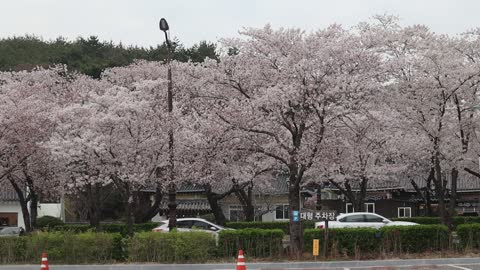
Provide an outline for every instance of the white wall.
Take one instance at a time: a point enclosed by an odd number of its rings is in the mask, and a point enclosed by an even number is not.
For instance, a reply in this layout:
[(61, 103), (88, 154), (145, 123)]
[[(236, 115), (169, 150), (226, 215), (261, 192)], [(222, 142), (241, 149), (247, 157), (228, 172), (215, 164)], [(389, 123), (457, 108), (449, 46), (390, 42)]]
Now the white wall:
[(267, 222), (278, 221), (276, 220), (275, 219), (275, 211), (272, 211), (267, 213), (263, 215), (262, 216), (262, 221)]
[(51, 216), (59, 218), (62, 218), (62, 208), (60, 203), (40, 203), (38, 207), (38, 217), (45, 216)]
[(18, 213), (17, 222), (18, 222), (17, 226), (25, 228), (25, 225), (21, 209), (20, 204), (19, 202), (10, 202), (4, 203), (0, 202), (0, 212), (7, 213)]

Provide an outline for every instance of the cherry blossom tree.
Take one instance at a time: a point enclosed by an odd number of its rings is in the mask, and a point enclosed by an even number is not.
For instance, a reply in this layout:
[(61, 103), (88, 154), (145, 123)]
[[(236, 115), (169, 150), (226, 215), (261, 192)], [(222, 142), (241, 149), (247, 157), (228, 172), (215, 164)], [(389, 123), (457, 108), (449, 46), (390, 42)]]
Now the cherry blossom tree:
[[(165, 80), (147, 80), (136, 77), (137, 65), (130, 68), (113, 69), (106, 72), (102, 81), (96, 86), (101, 88), (88, 91), (88, 99), (83, 102), (76, 102), (64, 108), (59, 114), (59, 118), (64, 118), (50, 142), (50, 148), (57, 157), (70, 167), (68, 170), (77, 185), (94, 184), (92, 185), (113, 183), (124, 194), (128, 227), (131, 234), (134, 217), (133, 208), (142, 190), (159, 182), (159, 164), (165, 164), (165, 132), (168, 128), (169, 120), (158, 101), (158, 88), (165, 84)], [(142, 72), (146, 72), (149, 68), (144, 68)]]
[[(224, 40), (225, 49), (236, 48), (236, 54), (222, 56), (219, 63), (207, 62), (205, 68), (212, 70), (210, 77), (199, 82), (203, 85), (202, 95), (209, 102), (211, 110), (219, 122), (231, 129), (231, 137), (240, 139), (241, 144), (231, 150), (251, 152), (264, 157), (264, 159), (288, 172), (290, 212), (299, 210), (299, 190), (305, 176), (312, 166), (318, 166), (319, 154), (325, 146), (323, 142), (330, 134), (330, 129), (338, 117), (355, 111), (355, 104), (368, 97), (376, 84), (374, 71), (379, 60), (375, 53), (362, 44), (357, 36), (335, 25), (325, 29), (309, 34), (297, 29), (285, 29), (273, 30), (269, 25), (262, 29), (248, 29), (241, 33), (246, 36), (246, 40)], [(301, 252), (302, 244), (301, 223), (290, 220), (291, 247), (295, 253)]]
[[(385, 87), (386, 91), (385, 99), (388, 103), (399, 115), (403, 122), (405, 132), (415, 135), (415, 140), (406, 143), (415, 146), (416, 156), (421, 159), (430, 161), (429, 168), (422, 168), (433, 182), (435, 189), (435, 194), (439, 202), (439, 213), (446, 225), (452, 224), (450, 218), (453, 214), (455, 205), (456, 189), (459, 168), (463, 167), (466, 155), (468, 151), (471, 131), (469, 121), (473, 119), (473, 115), (465, 109), (464, 103), (472, 99), (467, 97), (472, 95), (472, 90), (477, 88), (479, 71), (458, 48), (458, 43), (455, 39), (442, 35), (437, 35), (431, 32), (424, 26), (399, 27), (395, 21), (390, 21), (377, 31), (377, 36), (384, 37), (384, 46), (386, 57), (385, 65), (390, 77), (390, 84)], [(449, 193), (445, 171), (449, 171), (451, 182), (451, 188)], [(450, 196), (450, 202), (447, 210), (446, 204), (446, 196)]]
[(383, 121), (390, 120), (385, 114), (385, 111), (379, 110), (379, 106), (377, 102), (376, 112), (371, 108), (363, 114), (359, 114), (346, 116), (340, 118), (333, 132), (335, 135), (326, 142), (334, 148), (327, 153), (323, 153), (324, 175), (329, 182), (334, 186), (352, 203), (354, 211), (359, 212), (364, 212), (364, 204), (367, 188), (383, 188), (393, 186), (399, 184), (399, 174), (405, 170), (405, 165), (401, 163), (394, 145), (396, 139), (391, 132), (394, 130)]
[(29, 233), (35, 226), (39, 196), (43, 195), (54, 194), (58, 187), (54, 181), (48, 153), (39, 145), (48, 140), (55, 125), (51, 118), (57, 107), (69, 95), (68, 86), (74, 75), (68, 73), (64, 66), (58, 66), (48, 69), (38, 69), (28, 72), (0, 73), (0, 144), (1, 161), (0, 168), (2, 177), (0, 181), (9, 183), (16, 192), (19, 199), (26, 228)]

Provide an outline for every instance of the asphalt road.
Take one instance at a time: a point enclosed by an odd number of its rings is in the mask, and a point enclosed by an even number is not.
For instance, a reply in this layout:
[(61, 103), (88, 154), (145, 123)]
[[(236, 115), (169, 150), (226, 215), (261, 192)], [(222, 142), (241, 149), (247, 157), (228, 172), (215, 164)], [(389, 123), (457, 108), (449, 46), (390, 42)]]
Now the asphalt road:
[[(365, 270), (369, 269), (376, 270), (405, 270), (410, 269), (421, 270), (425, 269), (446, 270), (480, 270), (480, 257), (478, 258), (459, 258), (437, 259), (390, 260), (364, 261), (346, 261), (324, 262), (295, 262), (273, 263), (247, 263), (247, 270), (258, 270), (262, 269), (279, 270), (300, 270), (304, 269), (311, 270)], [(138, 270), (189, 270), (193, 269), (198, 270), (234, 270), (236, 266), (234, 262), (230, 264), (139, 264), (99, 265), (50, 265), (50, 270)], [(40, 264), (37, 265), (14, 265), (0, 266), (0, 270), (39, 270)]]

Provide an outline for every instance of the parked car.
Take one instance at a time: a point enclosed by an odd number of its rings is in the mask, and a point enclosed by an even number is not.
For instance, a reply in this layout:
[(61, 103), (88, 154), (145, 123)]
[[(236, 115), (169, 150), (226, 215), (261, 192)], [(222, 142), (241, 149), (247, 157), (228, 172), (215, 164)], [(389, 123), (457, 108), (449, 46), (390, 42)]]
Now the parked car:
[[(216, 235), (219, 232), (223, 230), (231, 230), (231, 229), (212, 223), (204, 219), (198, 218), (178, 218), (177, 221), (177, 231), (181, 232), (198, 230), (208, 232)], [(160, 225), (152, 230), (154, 232), (168, 232), (169, 230), (168, 224), (168, 220), (160, 221)]]
[(0, 237), (17, 236), (25, 235), (24, 234), (25, 232), (23, 228), (21, 227), (0, 227)]
[[(405, 226), (418, 225), (417, 223), (401, 221), (392, 221), (384, 217), (374, 213), (364, 212), (358, 212), (352, 213), (342, 214), (338, 215), (335, 221), (329, 221), (328, 224), (329, 228), (347, 228), (358, 227), (379, 228), (385, 226)], [(325, 222), (315, 222), (315, 228), (325, 228)]]

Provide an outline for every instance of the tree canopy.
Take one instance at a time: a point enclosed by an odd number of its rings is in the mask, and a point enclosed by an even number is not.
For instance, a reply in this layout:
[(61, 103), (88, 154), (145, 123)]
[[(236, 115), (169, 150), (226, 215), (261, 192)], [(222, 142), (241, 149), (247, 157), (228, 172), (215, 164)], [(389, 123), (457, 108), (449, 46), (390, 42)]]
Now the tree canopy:
[[(113, 42), (101, 41), (95, 36), (91, 36), (87, 38), (80, 37), (73, 41), (68, 41), (64, 38), (60, 37), (55, 40), (47, 41), (35, 36), (27, 36), (5, 38), (0, 40), (0, 71), (10, 71), (31, 70), (38, 66), (46, 68), (55, 64), (66, 64), (70, 70), (75, 70), (95, 78), (99, 78), (101, 73), (107, 68), (128, 65), (132, 63), (137, 59), (153, 61), (163, 61), (167, 58), (168, 50), (166, 44), (160, 44), (157, 46), (148, 48), (133, 46), (125, 46), (121, 44), (114, 44)], [(173, 42), (174, 51), (172, 59), (184, 62), (190, 61), (195, 62), (201, 62), (207, 58), (217, 59), (216, 44), (205, 41), (202, 41), (190, 47), (183, 46), (179, 41)]]

